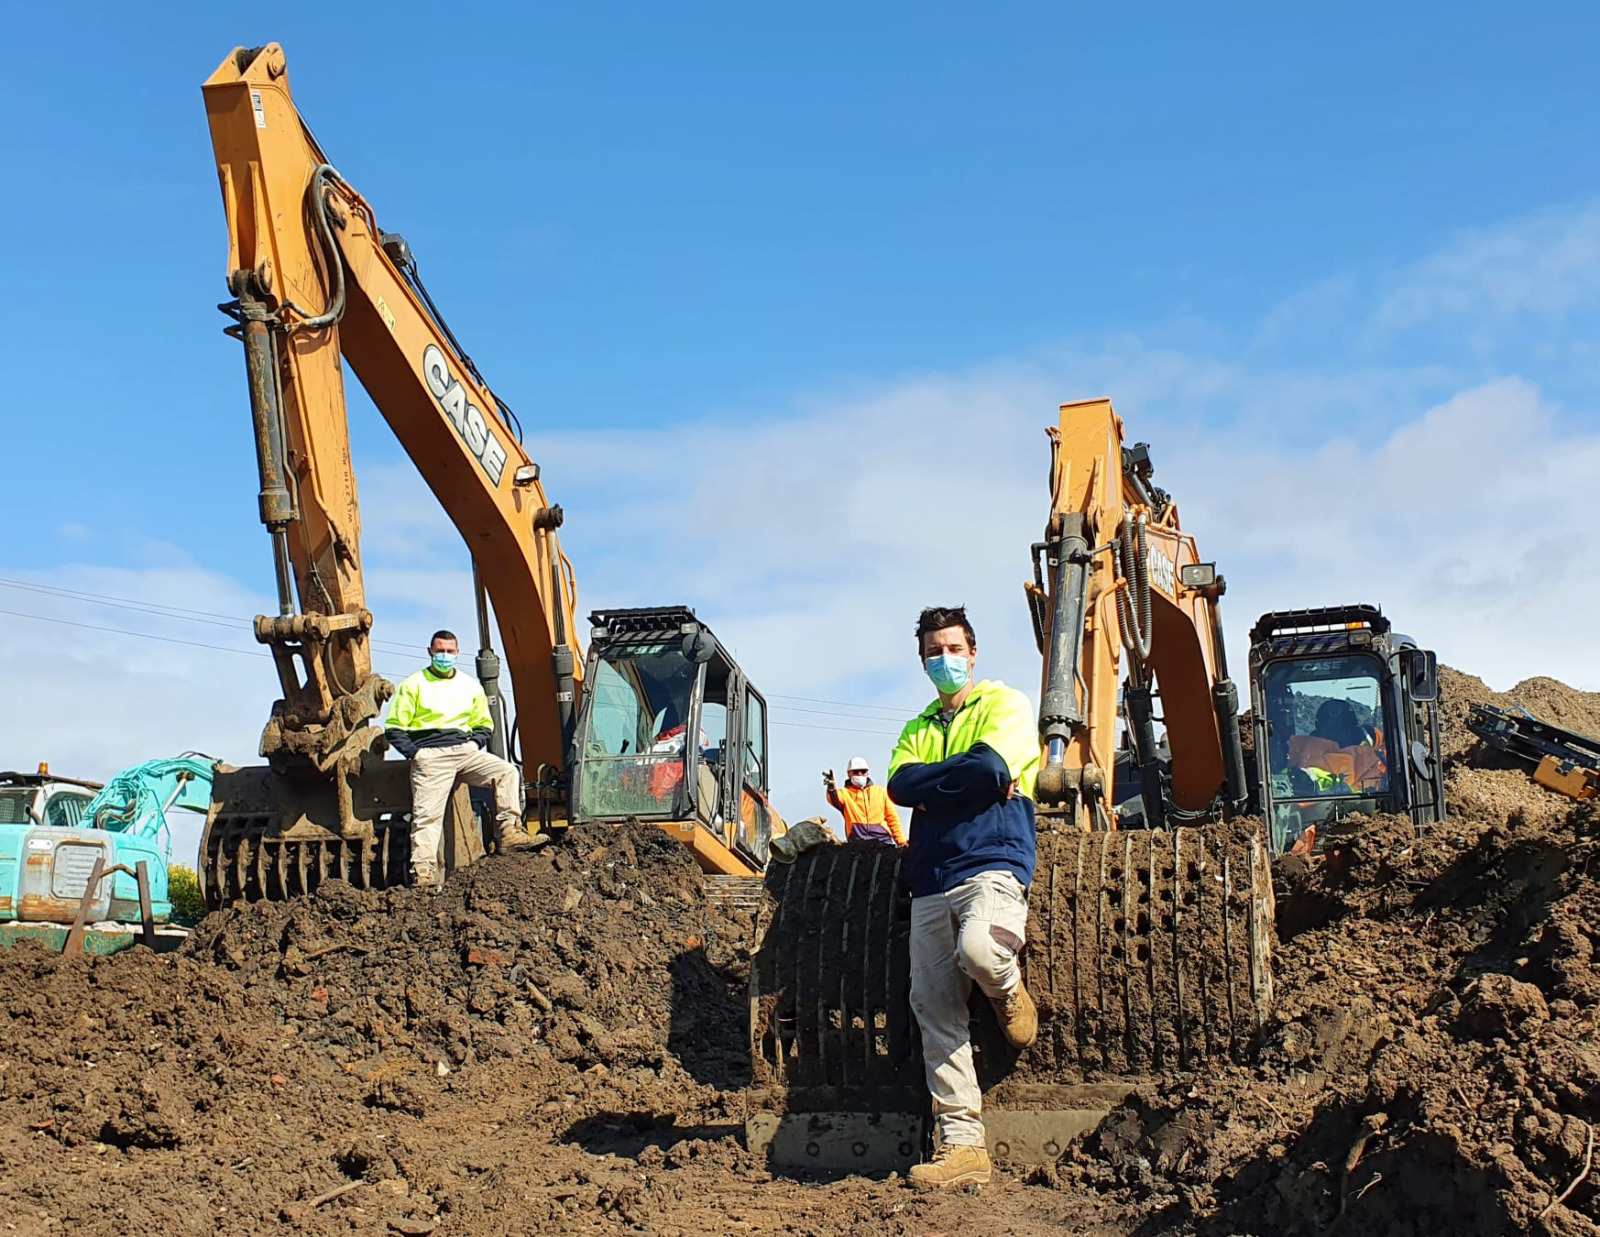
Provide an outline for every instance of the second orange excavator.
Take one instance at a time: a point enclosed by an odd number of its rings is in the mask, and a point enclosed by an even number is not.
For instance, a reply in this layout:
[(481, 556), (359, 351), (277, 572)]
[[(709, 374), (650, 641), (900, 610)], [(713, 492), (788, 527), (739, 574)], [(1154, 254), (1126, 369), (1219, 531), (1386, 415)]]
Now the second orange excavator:
[[(1043, 659), (1039, 728), (1042, 762), (1036, 785), (1037, 867), (1029, 898), (1025, 981), (1039, 1008), (1039, 1040), (1021, 1055), (1007, 1046), (985, 1001), (973, 1004), (973, 1043), (991, 1152), (1004, 1161), (1043, 1162), (1101, 1119), (1142, 1078), (1244, 1056), (1270, 1005), (1273, 898), (1267, 849), (1260, 831), (1225, 823), (1243, 811), (1248, 792), (1233, 684), (1227, 679), (1218, 604), (1226, 584), (1180, 526), (1176, 503), (1155, 485), (1146, 446), (1124, 447), (1122, 424), (1107, 400), (1063, 405), (1051, 437), (1050, 512), (1026, 593)], [(752, 973), (752, 1050), (756, 1084), (748, 1136), (777, 1161), (836, 1171), (869, 1164), (904, 1169), (922, 1154), (931, 1124), (907, 976), (910, 899), (900, 879), (903, 860), (852, 847), (821, 847), (768, 876), (773, 905)], [(1158, 745), (1152, 706), (1159, 691), (1167, 748)], [(1118, 781), (1138, 787), (1137, 799), (1118, 808)]]
[[(1039, 1009), (1039, 1039), (1020, 1055), (1006, 1044), (987, 1001), (974, 997), (971, 1028), (991, 1154), (1002, 1161), (1048, 1162), (1141, 1082), (1246, 1058), (1271, 1004), (1274, 895), (1269, 860), (1286, 849), (1324, 849), (1352, 836), (1376, 812), (1409, 814), (1419, 829), (1443, 816), (1435, 660), (1368, 605), (1267, 614), (1250, 633), (1254, 761), (1247, 761), (1219, 612), (1227, 583), (1181, 525), (1176, 501), (1156, 484), (1148, 444), (1129, 445), (1109, 400), (1066, 403), (1050, 428), (1049, 513), (1026, 592), (1042, 662), (1036, 787), (1037, 867), (1030, 893), (1024, 980)], [(771, 902), (753, 972), (750, 1004), (754, 1085), (749, 1139), (779, 1162), (828, 1171), (907, 1167), (923, 1153), (931, 1126), (908, 980), (910, 902), (901, 855), (852, 847), (820, 847), (768, 875)]]

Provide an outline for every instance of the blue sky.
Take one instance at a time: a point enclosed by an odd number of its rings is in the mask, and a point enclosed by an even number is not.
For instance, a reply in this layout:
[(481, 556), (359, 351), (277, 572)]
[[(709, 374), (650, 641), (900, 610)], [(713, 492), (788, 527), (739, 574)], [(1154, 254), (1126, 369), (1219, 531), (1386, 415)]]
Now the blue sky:
[[(297, 102), (338, 168), (415, 248), (430, 288), (496, 389), (517, 408), (558, 502), (585, 605), (684, 599), (708, 614), (768, 691), (788, 698), (790, 730), (776, 733), (781, 811), (809, 813), (816, 769), (883, 746), (881, 716), (923, 699), (904, 629), (924, 601), (965, 598), (987, 621), (986, 670), (1031, 687), (1037, 675), (1019, 596), (1027, 549), (1044, 517), (1042, 429), (1060, 400), (1110, 394), (1229, 579), (1236, 638), (1260, 608), (1325, 600), (1316, 590), (1363, 590), (1457, 663), (1497, 680), (1540, 671), (1600, 687), (1600, 663), (1561, 622), (1590, 604), (1560, 504), (1583, 491), (1600, 423), (1592, 339), (1600, 318), (1600, 8), (1350, 4), (1318, 14), (1280, 5), (833, 6), (520, 6), (281, 9), (269, 23), (240, 5), (35, 7), (9, 18), (0, 153), (14, 174), (0, 205), (0, 356), (14, 384), (0, 577), (230, 616), (254, 613), (270, 590), (238, 346), (221, 335), (225, 233), (198, 86), (237, 43), (282, 42)], [(239, 648), (227, 654), (0, 614), (0, 644), (35, 667), (42, 688), (93, 702), (44, 729), (12, 709), (0, 733), (13, 764), (48, 758), (95, 774), (188, 745), (245, 760), (274, 691), (269, 667), (232, 628), (0, 587), (0, 609)], [(463, 554), (377, 417), (357, 396), (352, 415), (375, 603), (395, 673), (433, 621), (468, 626)]]

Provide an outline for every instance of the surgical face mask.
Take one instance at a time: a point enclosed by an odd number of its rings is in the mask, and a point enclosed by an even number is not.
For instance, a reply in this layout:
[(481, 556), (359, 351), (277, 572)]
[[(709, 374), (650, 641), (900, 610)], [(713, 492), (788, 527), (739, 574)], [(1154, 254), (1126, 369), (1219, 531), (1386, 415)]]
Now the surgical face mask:
[(952, 695), (960, 691), (969, 681), (969, 663), (967, 657), (951, 654), (942, 654), (925, 660), (925, 670), (937, 690), (944, 695)]
[(458, 656), (454, 653), (434, 652), (431, 656), (431, 664), (434, 670), (442, 674), (446, 674), (454, 670)]
[(867, 785), (868, 779), (866, 773), (859, 773), (849, 775), (849, 781), (851, 785), (857, 788), (863, 788)]

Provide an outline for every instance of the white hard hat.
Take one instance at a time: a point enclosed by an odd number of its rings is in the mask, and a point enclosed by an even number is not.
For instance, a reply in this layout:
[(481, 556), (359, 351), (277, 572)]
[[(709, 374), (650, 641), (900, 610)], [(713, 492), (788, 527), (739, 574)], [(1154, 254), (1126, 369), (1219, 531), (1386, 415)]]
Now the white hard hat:
[(869, 765), (865, 757), (859, 756), (851, 757), (846, 770), (850, 772), (861, 771), (868, 771)]

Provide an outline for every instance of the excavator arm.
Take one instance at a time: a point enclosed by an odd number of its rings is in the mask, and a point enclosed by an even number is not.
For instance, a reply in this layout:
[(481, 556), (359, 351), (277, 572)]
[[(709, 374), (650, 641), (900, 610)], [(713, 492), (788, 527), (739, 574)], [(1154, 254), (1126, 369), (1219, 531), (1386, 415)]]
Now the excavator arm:
[[(1146, 825), (1160, 828), (1170, 807), (1188, 819), (1213, 812), (1220, 800), (1230, 809), (1243, 805), (1247, 791), (1237, 721), (1237, 690), (1228, 678), (1218, 606), (1226, 585), (1212, 564), (1201, 562), (1193, 538), (1181, 530), (1176, 502), (1154, 484), (1147, 443), (1125, 447), (1122, 423), (1107, 399), (1062, 404), (1058, 425), (1049, 428), (1051, 512), (1044, 541), (1035, 546), (1035, 578), (1027, 591), (1044, 663), (1040, 730), (1044, 751), (1037, 789), (1040, 811), (1062, 814), (1083, 831), (1115, 828), (1114, 795), (1119, 694), (1143, 794)], [(1153, 695), (1158, 688), (1170, 757), (1170, 771), (1157, 754)]]
[(571, 704), (574, 677), (575, 601), (571, 572), (558, 543), (561, 509), (551, 505), (511, 420), (428, 300), (406, 242), (379, 229), (370, 206), (332, 167), (294, 106), (281, 47), (271, 45), (232, 53), (205, 84), (204, 93), (229, 230), (228, 281), (245, 346), (262, 483), (261, 511), (276, 548), (280, 616), (258, 621), (258, 637), (274, 647), (285, 683), (285, 730), (325, 724), (343, 701), (386, 694), (373, 688), (359, 546), (360, 524), (345, 413), (341, 356), (347, 361), (464, 539), (502, 626), (524, 761), (559, 768), (564, 764), (562, 704)]
[[(220, 777), (203, 855), (215, 889), (246, 897), (292, 892), (323, 875), (355, 873), (378, 884), (392, 882), (402, 845), (373, 831), (410, 807), (395, 762), (382, 762), (381, 730), (371, 724), (395, 689), (373, 671), (360, 549), (360, 516), (348, 435), (341, 358), (350, 366), (470, 549), (478, 588), (479, 674), (494, 701), (499, 666), (490, 646), (488, 601), (498, 617), (514, 694), (521, 762), (546, 787), (565, 765), (581, 663), (575, 640), (575, 584), (557, 535), (563, 512), (550, 503), (512, 415), (490, 390), (426, 293), (407, 242), (380, 229), (369, 205), (334, 169), (294, 105), (282, 47), (270, 45), (232, 52), (202, 87), (229, 231), (230, 330), (244, 345), (260, 482), (259, 508), (273, 545), (278, 614), (256, 618), (255, 636), (272, 650), (283, 691), (261, 740), (273, 776), (267, 781)], [(270, 835), (275, 849), (268, 857), (258, 843)]]

